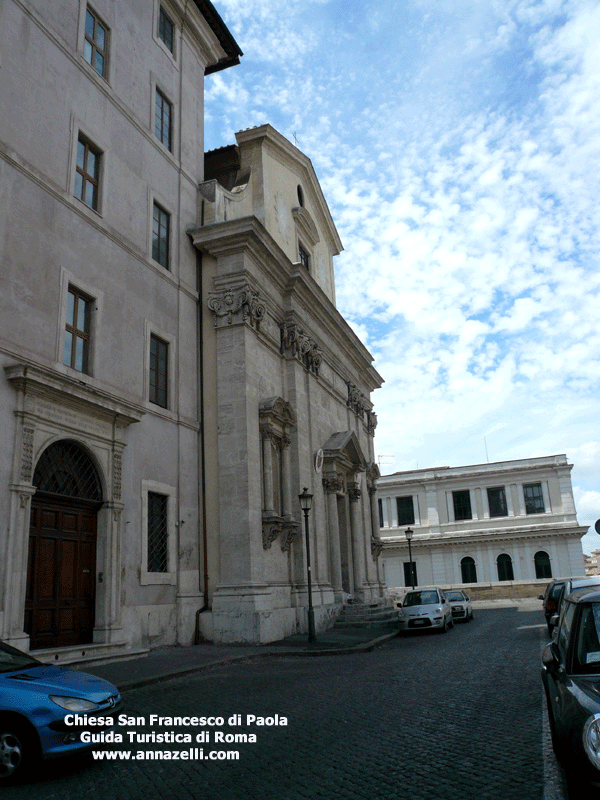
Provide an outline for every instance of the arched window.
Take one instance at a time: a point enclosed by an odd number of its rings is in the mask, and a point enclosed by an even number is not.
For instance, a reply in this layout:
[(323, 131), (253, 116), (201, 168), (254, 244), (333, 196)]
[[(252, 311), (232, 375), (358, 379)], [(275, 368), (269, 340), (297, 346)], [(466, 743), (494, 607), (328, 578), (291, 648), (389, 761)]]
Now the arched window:
[(101, 502), (102, 498), (102, 487), (97, 471), (89, 455), (76, 443), (68, 440), (60, 440), (50, 445), (42, 454), (38, 462), (34, 473), (33, 484), (41, 492), (58, 496)]
[(540, 579), (551, 578), (552, 576), (549, 553), (543, 551), (539, 551), (535, 553), (534, 559), (536, 578)]
[(498, 580), (501, 581), (510, 581), (514, 580), (514, 574), (511, 556), (505, 553), (498, 556), (497, 560)]
[(477, 583), (477, 575), (475, 562), (473, 558), (468, 555), (461, 560), (461, 569), (462, 583)]

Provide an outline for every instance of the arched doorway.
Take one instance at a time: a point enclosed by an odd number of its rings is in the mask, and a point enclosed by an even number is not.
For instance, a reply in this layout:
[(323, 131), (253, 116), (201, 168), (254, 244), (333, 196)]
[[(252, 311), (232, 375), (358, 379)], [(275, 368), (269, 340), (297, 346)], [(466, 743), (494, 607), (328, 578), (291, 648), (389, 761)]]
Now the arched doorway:
[(542, 579), (551, 578), (552, 574), (549, 554), (545, 551), (537, 551), (534, 556), (534, 560), (536, 579)]
[(510, 555), (503, 553), (498, 556), (497, 561), (498, 581), (510, 581), (514, 580), (513, 564)]
[(477, 574), (475, 561), (472, 557), (466, 556), (461, 561), (461, 571), (462, 583), (477, 583)]
[(29, 634), (31, 649), (82, 644), (92, 642), (94, 625), (97, 511), (102, 504), (102, 486), (96, 469), (89, 455), (76, 442), (61, 440), (49, 446), (42, 454), (35, 469), (33, 483), (37, 490), (32, 499), (24, 630)]

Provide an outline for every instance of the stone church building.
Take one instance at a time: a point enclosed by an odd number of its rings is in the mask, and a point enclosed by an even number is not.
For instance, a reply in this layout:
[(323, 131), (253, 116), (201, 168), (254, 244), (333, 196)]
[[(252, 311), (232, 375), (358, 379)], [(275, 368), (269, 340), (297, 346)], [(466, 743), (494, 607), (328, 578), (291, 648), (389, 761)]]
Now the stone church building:
[(309, 521), (316, 628), (328, 625), (348, 595), (367, 601), (381, 596), (373, 434), (377, 422), (369, 395), (382, 383), (369, 354), (336, 309), (333, 258), (342, 247), (310, 160), (268, 125), (239, 133), (235, 144), (204, 155), (203, 77), (238, 63), (242, 51), (209, 0), (100, 0), (84, 1), (8, 0), (0, 6), (0, 368), (0, 638), (60, 662), (198, 641), (267, 642), (307, 628), (307, 576), (299, 494), (305, 486), (314, 495)]

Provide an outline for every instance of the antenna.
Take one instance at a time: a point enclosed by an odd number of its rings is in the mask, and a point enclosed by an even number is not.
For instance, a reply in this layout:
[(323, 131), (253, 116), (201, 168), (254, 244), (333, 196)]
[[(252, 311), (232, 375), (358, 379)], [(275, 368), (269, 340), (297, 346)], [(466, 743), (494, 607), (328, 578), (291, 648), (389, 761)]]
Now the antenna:
[(488, 452), (487, 443), (485, 435), (484, 436), (484, 441), (486, 457), (487, 463), (489, 463), (489, 457)]
[(386, 462), (389, 466), (389, 464), (393, 464), (395, 460), (395, 456), (391, 455), (380, 454), (377, 458), (378, 465), (380, 468), (383, 462), (383, 459), (388, 459), (390, 460)]

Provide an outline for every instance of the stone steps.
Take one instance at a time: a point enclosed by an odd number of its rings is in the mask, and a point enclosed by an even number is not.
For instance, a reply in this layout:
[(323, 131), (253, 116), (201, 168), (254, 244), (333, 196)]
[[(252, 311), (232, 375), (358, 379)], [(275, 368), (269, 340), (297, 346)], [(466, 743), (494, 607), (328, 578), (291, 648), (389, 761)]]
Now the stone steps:
[(398, 611), (386, 603), (382, 602), (369, 604), (355, 603), (349, 604), (344, 607), (338, 616), (334, 624), (333, 628), (366, 627), (397, 627), (398, 623)]

